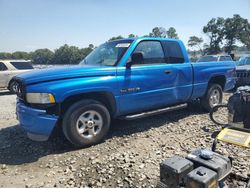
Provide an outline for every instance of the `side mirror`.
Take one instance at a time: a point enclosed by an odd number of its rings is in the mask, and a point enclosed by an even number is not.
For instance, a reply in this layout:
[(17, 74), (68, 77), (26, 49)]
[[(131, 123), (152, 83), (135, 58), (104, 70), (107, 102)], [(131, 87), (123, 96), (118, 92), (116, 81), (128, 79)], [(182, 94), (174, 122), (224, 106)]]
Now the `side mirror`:
[(133, 63), (139, 63), (143, 61), (144, 60), (144, 56), (142, 52), (136, 52), (132, 54), (131, 59)]
[(129, 68), (133, 65), (131, 64), (141, 63), (144, 59), (143, 53), (141, 52), (136, 52), (131, 55), (131, 60), (126, 63), (126, 68)]

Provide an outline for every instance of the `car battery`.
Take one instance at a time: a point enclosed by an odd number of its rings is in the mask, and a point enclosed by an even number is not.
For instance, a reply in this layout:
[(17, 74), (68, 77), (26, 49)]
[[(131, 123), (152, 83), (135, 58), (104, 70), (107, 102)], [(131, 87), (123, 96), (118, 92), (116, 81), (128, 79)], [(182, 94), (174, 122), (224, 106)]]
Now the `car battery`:
[(169, 188), (177, 188), (182, 187), (185, 185), (186, 181), (186, 176), (189, 172), (193, 170), (193, 163), (190, 161), (184, 158), (178, 156), (174, 156), (172, 157), (167, 159), (160, 164), (160, 181), (164, 184)]
[(214, 171), (210, 169), (203, 167), (199, 167), (190, 172), (187, 176), (186, 188), (218, 188), (218, 180), (217, 173)]
[(198, 149), (194, 151), (186, 157), (189, 160), (193, 162), (194, 166), (194, 168), (197, 168), (201, 166), (205, 167), (214, 171), (218, 174), (218, 180), (220, 181), (227, 177), (230, 174), (232, 165), (231, 162), (231, 160), (227, 157), (221, 155), (217, 153), (213, 152), (209, 150), (202, 149)]
[(228, 103), (228, 112), (229, 112), (228, 116), (229, 124), (240, 128), (245, 128), (249, 129), (250, 127), (250, 115), (249, 117), (250, 111), (250, 86), (241, 86), (243, 87), (239, 87), (235, 93), (229, 98)]

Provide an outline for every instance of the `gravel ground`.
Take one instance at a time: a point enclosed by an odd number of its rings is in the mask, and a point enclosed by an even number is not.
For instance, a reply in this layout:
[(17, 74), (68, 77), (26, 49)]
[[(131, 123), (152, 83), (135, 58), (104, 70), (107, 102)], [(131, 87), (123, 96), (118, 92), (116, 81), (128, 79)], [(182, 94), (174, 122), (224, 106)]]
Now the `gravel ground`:
[[(0, 95), (0, 187), (94, 187), (155, 187), (159, 178), (159, 163), (171, 156), (175, 155), (186, 156), (192, 150), (198, 147), (203, 148), (210, 148), (213, 140), (211, 135), (221, 127), (216, 126), (210, 121), (207, 113), (202, 113), (198, 105), (177, 111), (137, 120), (129, 121), (125, 121), (117, 120), (112, 122), (111, 130), (106, 141), (98, 145), (83, 149), (76, 149), (59, 134), (55, 134), (52, 139), (46, 142), (34, 142), (29, 140), (19, 126), (15, 116), (15, 101), (16, 97), (3, 90)], [(231, 187), (246, 187), (244, 180), (250, 173), (250, 150), (243, 148), (224, 144), (220, 144), (218, 148), (220, 153), (234, 157), (233, 166), (233, 172), (236, 177), (232, 177), (227, 180)]]

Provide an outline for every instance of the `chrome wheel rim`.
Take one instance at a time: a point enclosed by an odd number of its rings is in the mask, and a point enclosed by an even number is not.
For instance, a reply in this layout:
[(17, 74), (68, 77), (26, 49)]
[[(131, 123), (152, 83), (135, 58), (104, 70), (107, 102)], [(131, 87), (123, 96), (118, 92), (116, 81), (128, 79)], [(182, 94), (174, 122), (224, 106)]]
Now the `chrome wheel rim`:
[(103, 121), (102, 117), (99, 112), (93, 110), (89, 110), (81, 114), (78, 119), (76, 123), (76, 126), (78, 134), (85, 138), (90, 139), (94, 137), (100, 133), (103, 125)]
[(210, 97), (209, 102), (210, 100), (210, 105), (213, 107), (219, 104), (220, 102), (220, 93), (218, 89), (214, 89), (211, 94)]

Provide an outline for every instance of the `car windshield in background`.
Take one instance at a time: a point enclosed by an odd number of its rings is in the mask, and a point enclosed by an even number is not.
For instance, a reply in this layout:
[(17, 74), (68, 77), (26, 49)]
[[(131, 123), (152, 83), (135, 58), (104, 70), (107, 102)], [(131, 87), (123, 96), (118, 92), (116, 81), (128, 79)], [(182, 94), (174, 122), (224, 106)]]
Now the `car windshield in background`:
[(250, 57), (243, 57), (245, 58), (241, 58), (237, 63), (237, 67), (238, 66), (250, 65)]
[(16, 69), (21, 70), (29, 69), (33, 69), (33, 66), (29, 63), (31, 62), (24, 62), (20, 61), (22, 62), (10, 62)]
[(204, 56), (200, 58), (197, 62), (206, 62), (217, 61), (217, 57), (213, 56)]
[(219, 60), (220, 61), (233, 61), (231, 57), (232, 56), (221, 56)]
[(119, 61), (126, 51), (130, 45), (133, 40), (121, 40), (117, 41), (114, 41), (105, 43), (101, 45), (88, 55), (85, 59), (80, 62), (81, 66), (83, 64), (91, 65), (108, 66), (114, 66)]

